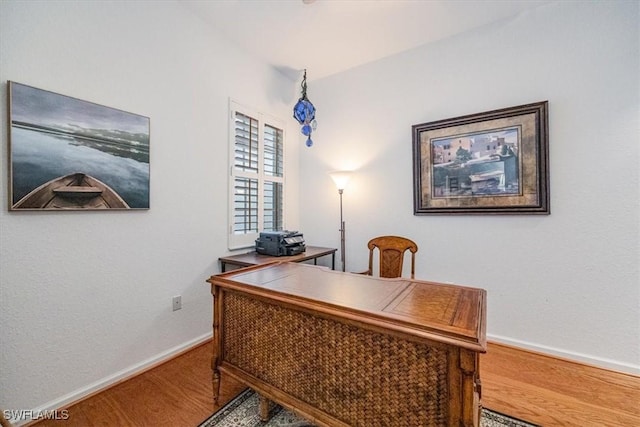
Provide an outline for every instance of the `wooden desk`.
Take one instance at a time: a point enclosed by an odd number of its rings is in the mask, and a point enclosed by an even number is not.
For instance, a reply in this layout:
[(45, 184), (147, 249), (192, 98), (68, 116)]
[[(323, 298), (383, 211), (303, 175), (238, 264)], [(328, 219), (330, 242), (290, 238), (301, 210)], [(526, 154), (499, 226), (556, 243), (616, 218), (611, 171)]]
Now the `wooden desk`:
[(314, 424), (326, 426), (478, 426), (480, 415), (479, 353), (486, 352), (486, 292), (480, 289), (405, 279), (383, 279), (350, 273), (336, 272), (323, 267), (292, 263), (276, 263), (216, 275), (209, 278), (214, 299), (214, 354), (212, 358), (214, 399), (219, 395), (220, 374), (232, 376), (261, 394), (261, 416), (267, 417), (268, 398), (300, 414)]
[(327, 255), (332, 255), (332, 269), (335, 269), (335, 258), (336, 248), (331, 248), (311, 246), (307, 246), (305, 252), (297, 255), (289, 256), (281, 256), (277, 257), (268, 255), (258, 254), (255, 250), (247, 253), (219, 258), (221, 265), (221, 271), (225, 273), (227, 264), (243, 267), (270, 263), (275, 261), (284, 262), (301, 262), (309, 260), (313, 260), (317, 265), (317, 259)]

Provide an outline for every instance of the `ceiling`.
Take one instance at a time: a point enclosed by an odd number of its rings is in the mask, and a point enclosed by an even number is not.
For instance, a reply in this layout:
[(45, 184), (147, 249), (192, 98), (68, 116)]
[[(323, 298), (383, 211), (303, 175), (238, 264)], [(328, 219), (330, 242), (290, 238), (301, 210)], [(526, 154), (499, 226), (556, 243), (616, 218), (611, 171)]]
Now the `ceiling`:
[(549, 2), (549, 0), (249, 0), (187, 0), (181, 2), (212, 26), (216, 32), (253, 55), (261, 58), (294, 79), (299, 78), (306, 67), (309, 81), (324, 77), (422, 45), (513, 17), (530, 9)]

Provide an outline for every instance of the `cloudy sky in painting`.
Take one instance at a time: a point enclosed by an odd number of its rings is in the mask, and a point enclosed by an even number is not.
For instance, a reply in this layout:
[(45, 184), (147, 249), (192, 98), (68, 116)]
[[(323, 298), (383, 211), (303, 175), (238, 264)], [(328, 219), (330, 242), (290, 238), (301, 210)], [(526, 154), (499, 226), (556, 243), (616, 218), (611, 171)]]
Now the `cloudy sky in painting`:
[(37, 125), (52, 127), (80, 127), (86, 129), (101, 129), (118, 130), (131, 133), (149, 134), (149, 118), (130, 113), (47, 91), (12, 82), (11, 87), (11, 120), (24, 122)]

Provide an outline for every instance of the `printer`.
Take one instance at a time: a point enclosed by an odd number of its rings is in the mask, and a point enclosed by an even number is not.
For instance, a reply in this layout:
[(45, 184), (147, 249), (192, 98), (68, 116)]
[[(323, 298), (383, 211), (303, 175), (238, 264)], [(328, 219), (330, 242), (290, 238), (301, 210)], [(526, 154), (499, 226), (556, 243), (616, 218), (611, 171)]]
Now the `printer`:
[(287, 256), (296, 255), (305, 252), (305, 244), (303, 234), (296, 231), (286, 231), (261, 232), (258, 239), (255, 242), (256, 253), (273, 256)]

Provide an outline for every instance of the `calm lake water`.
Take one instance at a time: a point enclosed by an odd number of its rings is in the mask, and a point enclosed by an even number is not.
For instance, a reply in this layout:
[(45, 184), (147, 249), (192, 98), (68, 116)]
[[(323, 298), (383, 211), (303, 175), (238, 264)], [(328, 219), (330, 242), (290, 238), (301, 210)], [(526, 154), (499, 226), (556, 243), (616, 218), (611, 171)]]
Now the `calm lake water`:
[(35, 188), (51, 179), (72, 173), (80, 172), (93, 176), (113, 188), (127, 203), (132, 208), (149, 208), (149, 163), (137, 160), (142, 156), (133, 152), (123, 155), (121, 149), (116, 156), (109, 147), (79, 138), (70, 136), (50, 134), (23, 128), (11, 127), (11, 159), (13, 167), (13, 204)]

